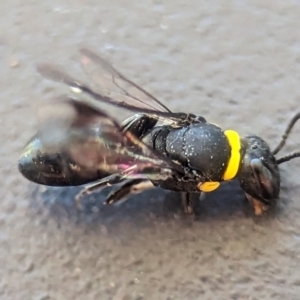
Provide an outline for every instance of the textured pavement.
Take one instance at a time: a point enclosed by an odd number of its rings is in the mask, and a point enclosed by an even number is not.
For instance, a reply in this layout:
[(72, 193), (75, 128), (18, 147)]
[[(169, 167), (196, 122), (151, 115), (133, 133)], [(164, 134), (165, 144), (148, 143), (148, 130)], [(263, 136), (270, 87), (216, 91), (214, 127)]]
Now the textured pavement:
[[(99, 211), (80, 213), (74, 208), (74, 197), (78, 188), (39, 188), (22, 178), (17, 169), (17, 159), (24, 144), (37, 130), (36, 108), (56, 95), (67, 92), (63, 87), (42, 79), (34, 69), (38, 62), (54, 62), (63, 65), (66, 70), (79, 78), (85, 78), (78, 66), (78, 47), (89, 47), (106, 57), (118, 69), (148, 90), (175, 111), (185, 111), (200, 114), (225, 129), (234, 128), (242, 134), (255, 133), (265, 138), (273, 148), (278, 142), (288, 120), (299, 110), (300, 50), (300, 2), (293, 1), (232, 1), (225, 5), (212, 1), (99, 1), (29, 1), (1, 1), (0, 36), (0, 87), (1, 93), (0, 116), (1, 131), (0, 164), (1, 175), (0, 228), (0, 299), (17, 300), (31, 299), (40, 300), (111, 299), (115, 300), (168, 299), (267, 299), (299, 299), (300, 287), (300, 197), (299, 174), (300, 160), (282, 165), (282, 193), (276, 211), (263, 218), (255, 218), (236, 182), (226, 184), (200, 202), (198, 210), (199, 218), (196, 222), (182, 213), (177, 195), (157, 189), (137, 196), (117, 207), (100, 207), (107, 190), (85, 200), (94, 201)], [(294, 131), (284, 152), (299, 149), (299, 126)]]

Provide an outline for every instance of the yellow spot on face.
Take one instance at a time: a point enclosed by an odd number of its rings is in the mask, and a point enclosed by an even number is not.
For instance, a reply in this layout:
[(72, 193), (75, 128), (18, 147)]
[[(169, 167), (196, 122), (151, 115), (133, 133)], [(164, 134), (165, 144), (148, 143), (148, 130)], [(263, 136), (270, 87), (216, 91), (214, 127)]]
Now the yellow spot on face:
[(215, 190), (220, 186), (220, 182), (205, 182), (203, 183), (199, 183), (198, 188), (200, 190), (204, 192), (210, 192)]
[(240, 137), (238, 133), (232, 130), (228, 130), (224, 132), (228, 140), (229, 144), (231, 148), (231, 155), (226, 169), (223, 176), (223, 180), (230, 180), (234, 178), (237, 174), (240, 164), (241, 156), (240, 152), (241, 146)]

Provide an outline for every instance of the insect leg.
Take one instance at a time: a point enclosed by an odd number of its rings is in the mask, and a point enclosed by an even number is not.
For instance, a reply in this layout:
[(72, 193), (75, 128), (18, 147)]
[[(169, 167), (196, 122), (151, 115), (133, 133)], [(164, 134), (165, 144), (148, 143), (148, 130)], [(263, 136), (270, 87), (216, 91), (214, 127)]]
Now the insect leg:
[(181, 192), (181, 199), (182, 203), (185, 213), (192, 215), (195, 215), (195, 211), (196, 205), (200, 195), (199, 193), (195, 194), (196, 193)]
[[(89, 194), (104, 187), (120, 183), (125, 181), (129, 182), (127, 188), (130, 192), (135, 193), (139, 192), (142, 189), (150, 189), (152, 182), (150, 186), (150, 181), (164, 181), (168, 179), (174, 175), (174, 171), (169, 169), (163, 169), (159, 167), (147, 166), (140, 169), (136, 166), (132, 166), (125, 170), (124, 172), (111, 175), (89, 185), (79, 192), (75, 198), (77, 206), (80, 210), (82, 209), (81, 204), (81, 200), (84, 196)], [(120, 192), (122, 196), (123, 191), (120, 191)], [(132, 183), (135, 186), (131, 187)]]
[(246, 196), (250, 204), (254, 209), (254, 212), (256, 216), (260, 216), (264, 214), (268, 209), (268, 206), (260, 201), (256, 199), (249, 195), (250, 194), (245, 193)]
[(86, 186), (76, 195), (75, 199), (77, 208), (80, 210), (82, 210), (82, 204), (81, 206), (82, 198), (85, 196), (91, 194), (97, 190), (99, 190), (104, 187), (107, 186), (109, 186), (113, 184), (116, 184), (125, 180), (124, 178), (120, 178), (122, 177), (118, 174), (113, 174), (113, 175), (106, 177), (98, 181), (93, 183)]
[(151, 181), (144, 179), (129, 179), (131, 180), (126, 180), (123, 184), (111, 193), (109, 195), (104, 203), (105, 204), (113, 204), (122, 200), (124, 200), (133, 194), (138, 194), (148, 189), (150, 189), (154, 187)]

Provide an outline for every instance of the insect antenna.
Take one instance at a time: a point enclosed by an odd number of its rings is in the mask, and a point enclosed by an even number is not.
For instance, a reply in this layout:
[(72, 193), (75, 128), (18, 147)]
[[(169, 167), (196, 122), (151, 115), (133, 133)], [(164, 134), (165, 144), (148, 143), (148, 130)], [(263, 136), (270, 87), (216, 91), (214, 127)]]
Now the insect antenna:
[(297, 152), (293, 152), (283, 157), (276, 160), (276, 163), (279, 164), (289, 161), (295, 158), (300, 157), (300, 151), (295, 151)]
[[(290, 121), (282, 137), (280, 142), (277, 146), (272, 152), (273, 155), (275, 155), (283, 148), (290, 133), (295, 124), (300, 118), (300, 112), (298, 112)], [(281, 161), (280, 163), (291, 159), (299, 156), (299, 152), (295, 152), (295, 153), (290, 154), (276, 161)]]

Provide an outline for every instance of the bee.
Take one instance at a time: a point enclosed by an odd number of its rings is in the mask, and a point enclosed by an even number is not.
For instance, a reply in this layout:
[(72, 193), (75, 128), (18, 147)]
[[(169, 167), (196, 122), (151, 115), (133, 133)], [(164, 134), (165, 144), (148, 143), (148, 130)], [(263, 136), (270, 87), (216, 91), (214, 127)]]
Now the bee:
[[(44, 78), (68, 85), (76, 96), (64, 97), (52, 102), (45, 112), (52, 112), (33, 138), (25, 145), (18, 163), (19, 170), (25, 178), (38, 184), (50, 186), (85, 186), (76, 198), (78, 202), (85, 195), (109, 185), (117, 185), (116, 189), (108, 195), (105, 204), (112, 204), (128, 198), (133, 194), (139, 193), (157, 186), (164, 189), (181, 193), (184, 210), (193, 215), (195, 202), (192, 195), (215, 191), (223, 181), (238, 180), (256, 215), (262, 215), (279, 198), (280, 188), (280, 176), (279, 165), (300, 156), (300, 150), (280, 158), (274, 157), (283, 147), (294, 125), (300, 117), (300, 112), (292, 118), (278, 146), (272, 152), (264, 139), (256, 135), (242, 136), (235, 130), (224, 130), (200, 116), (189, 113), (172, 112), (156, 98), (120, 73), (105, 60), (89, 49), (81, 49), (81, 65), (90, 80), (90, 85), (77, 80), (63, 71), (60, 67), (50, 64), (39, 64), (36, 69)], [(103, 104), (115, 106), (136, 113), (121, 124), (103, 110)], [(91, 87), (92, 82), (95, 88)]]

